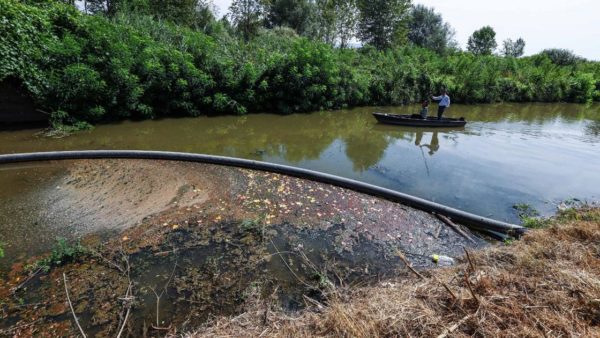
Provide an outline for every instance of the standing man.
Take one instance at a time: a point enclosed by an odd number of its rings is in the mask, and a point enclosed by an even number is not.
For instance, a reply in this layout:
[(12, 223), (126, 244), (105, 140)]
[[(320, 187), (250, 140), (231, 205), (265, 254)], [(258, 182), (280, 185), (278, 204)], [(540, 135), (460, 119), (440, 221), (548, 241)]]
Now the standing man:
[(438, 101), (440, 101), (438, 105), (438, 120), (441, 120), (442, 116), (444, 112), (450, 105), (450, 98), (446, 89), (444, 89), (441, 96), (432, 96), (433, 100)]

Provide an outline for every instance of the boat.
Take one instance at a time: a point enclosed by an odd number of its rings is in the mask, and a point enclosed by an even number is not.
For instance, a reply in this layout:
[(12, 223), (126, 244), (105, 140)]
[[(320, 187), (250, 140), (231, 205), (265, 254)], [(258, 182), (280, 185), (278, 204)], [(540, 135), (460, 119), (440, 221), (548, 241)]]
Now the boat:
[(372, 115), (381, 123), (407, 126), (422, 127), (462, 127), (466, 125), (467, 121), (463, 117), (459, 118), (447, 118), (437, 119), (437, 117), (427, 117), (427, 119), (422, 119), (418, 114), (410, 115), (404, 115), (375, 112)]

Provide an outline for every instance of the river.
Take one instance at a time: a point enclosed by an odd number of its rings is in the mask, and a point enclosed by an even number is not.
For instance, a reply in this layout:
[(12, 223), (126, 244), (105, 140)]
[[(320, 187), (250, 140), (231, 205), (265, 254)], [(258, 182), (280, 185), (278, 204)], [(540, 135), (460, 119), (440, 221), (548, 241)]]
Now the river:
[[(550, 104), (493, 104), (489, 105), (454, 105), (447, 111), (446, 116), (464, 116), (469, 122), (466, 127), (455, 129), (429, 129), (381, 125), (371, 116), (371, 112), (413, 113), (419, 110), (417, 106), (376, 108), (369, 107), (283, 116), (266, 114), (131, 121), (99, 125), (94, 129), (63, 138), (50, 138), (39, 136), (40, 129), (0, 131), (0, 153), (15, 153), (58, 150), (111, 149), (163, 150), (224, 155), (292, 165), (351, 178), (396, 190), (495, 219), (512, 222), (519, 221), (512, 205), (525, 202), (547, 215), (554, 211), (560, 201), (576, 198), (582, 200), (597, 200), (600, 195), (600, 105)], [(28, 171), (6, 167), (0, 170), (1, 198), (9, 198), (22, 192), (26, 185), (35, 186), (39, 180), (26, 178)], [(20, 182), (18, 188), (11, 188), (16, 179)]]

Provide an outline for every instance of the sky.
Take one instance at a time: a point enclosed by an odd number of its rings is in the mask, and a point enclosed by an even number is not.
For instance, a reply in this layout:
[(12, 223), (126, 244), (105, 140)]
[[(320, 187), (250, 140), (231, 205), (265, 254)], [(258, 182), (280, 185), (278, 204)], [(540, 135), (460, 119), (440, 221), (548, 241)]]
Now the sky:
[[(547, 48), (563, 48), (571, 50), (576, 54), (592, 60), (600, 60), (600, 0), (503, 0), (499, 1), (487, 0), (413, 0), (413, 4), (421, 4), (435, 8), (456, 31), (456, 38), (462, 49), (466, 48), (468, 37), (476, 30), (486, 25), (492, 26), (496, 32), (496, 40), (500, 48), (505, 39), (510, 38), (514, 40), (520, 37), (526, 41), (525, 55), (531, 55)], [(219, 11), (219, 16), (226, 14), (232, 0), (213, 0)]]

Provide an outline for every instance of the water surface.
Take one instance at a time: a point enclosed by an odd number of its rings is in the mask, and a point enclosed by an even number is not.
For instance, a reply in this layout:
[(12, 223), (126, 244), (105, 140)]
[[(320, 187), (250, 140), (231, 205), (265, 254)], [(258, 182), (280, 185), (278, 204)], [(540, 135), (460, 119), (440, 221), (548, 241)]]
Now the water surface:
[[(291, 165), (334, 174), (382, 186), (492, 218), (513, 222), (518, 221), (512, 206), (516, 203), (528, 203), (545, 213), (551, 212), (559, 201), (572, 198), (596, 200), (600, 194), (600, 105), (548, 104), (496, 104), (473, 106), (453, 105), (446, 115), (466, 118), (469, 122), (464, 129), (429, 129), (381, 125), (371, 116), (371, 112), (413, 113), (419, 109), (415, 106), (376, 108), (370, 107), (357, 109), (284, 116), (265, 114), (238, 116), (187, 118), (136, 122), (128, 121), (97, 126), (94, 130), (59, 139), (50, 139), (36, 135), (40, 130), (0, 131), (0, 153), (15, 153), (57, 150), (112, 149), (162, 150), (225, 155)], [(0, 200), (22, 193), (23, 187), (13, 189), (4, 169), (0, 174), (3, 187), (0, 191)], [(36, 180), (22, 180), (21, 184), (36, 185)]]

